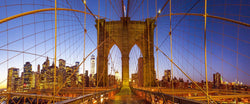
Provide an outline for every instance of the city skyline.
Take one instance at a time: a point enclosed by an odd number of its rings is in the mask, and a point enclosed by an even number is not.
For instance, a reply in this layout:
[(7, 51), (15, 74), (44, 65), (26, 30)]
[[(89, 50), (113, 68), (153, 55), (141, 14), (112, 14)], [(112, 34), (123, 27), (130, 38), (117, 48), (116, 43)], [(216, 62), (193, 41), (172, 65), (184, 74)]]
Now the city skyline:
[[(52, 50), (45, 54), (42, 54), (52, 48), (53, 48), (53, 37), (54, 31), (52, 29), (54, 25), (54, 16), (52, 12), (44, 12), (14, 19), (5, 23), (1, 24), (0, 44), (1, 48), (0, 54), (2, 58), (0, 59), (1, 63), (1, 73), (6, 73), (0, 77), (0, 81), (4, 81), (5, 85), (1, 84), (0, 86), (6, 86), (7, 72), (7, 68), (14, 67), (22, 68), (26, 61), (31, 61), (31, 65), (36, 65), (46, 59), (47, 55), (52, 61), (54, 56), (54, 51)], [(227, 23), (221, 24), (221, 21), (209, 18), (207, 26), (208, 44), (208, 79), (212, 82), (212, 73), (216, 72), (220, 72), (226, 80), (231, 82), (237, 79), (249, 85), (249, 81), (248, 58), (249, 54), (248, 35), (249, 30), (241, 26)], [(196, 21), (203, 21), (203, 17), (186, 17), (186, 22), (182, 21), (180, 25), (177, 26), (173, 33), (176, 34), (174, 42), (174, 60), (178, 65), (182, 65), (184, 70), (197, 81), (204, 79), (205, 72), (203, 63), (205, 61), (200, 57), (203, 57), (202, 45), (203, 31), (203, 24)], [(82, 53), (83, 47), (78, 49), (77, 47), (83, 45), (83, 35), (82, 28), (76, 18), (71, 19), (70, 17), (64, 16), (67, 12), (59, 11), (58, 22), (58, 43), (64, 44), (58, 48), (59, 59), (63, 58), (68, 60), (66, 64), (73, 65), (75, 61), (82, 62)], [(8, 17), (27, 11), (37, 9), (46, 8), (54, 5), (54, 2), (44, 1), (34, 1), (35, 4), (47, 4), (43, 6), (25, 5), (16, 5), (17, 10), (13, 8), (5, 8), (4, 5), (21, 4), (30, 3), (18, 1), (14, 2), (6, 1), (1, 1), (1, 8), (0, 19)], [(248, 17), (240, 17), (240, 19), (236, 16), (224, 15), (226, 14), (239, 15), (239, 10), (241, 14), (247, 15), (248, 6), (242, 6), (242, 9), (230, 8), (230, 6), (224, 9), (208, 8), (209, 14), (220, 14), (217, 15), (244, 22), (249, 23)], [(169, 17), (160, 17), (157, 22), (159, 38), (159, 45), (167, 44), (159, 47), (170, 56), (169, 38), (165, 41), (168, 36), (168, 32), (164, 29), (169, 27)], [(86, 55), (92, 51), (96, 46), (97, 31), (95, 30), (93, 17), (87, 15), (87, 42)], [(140, 9), (135, 15), (145, 14), (141, 17), (131, 17), (131, 20), (138, 20), (156, 16), (154, 1), (149, 1), (149, 14), (146, 10)], [(164, 71), (163, 70), (171, 68), (170, 61), (166, 60), (164, 54), (159, 54), (159, 61), (161, 65), (159, 65), (159, 76), (163, 76)], [(121, 19), (115, 15), (115, 11), (108, 8), (106, 13), (105, 10), (105, 4), (101, 0), (100, 15), (109, 17), (115, 20)], [(194, 1), (184, 4), (174, 5), (174, 13), (185, 12), (196, 2)], [(112, 56), (117, 70), (121, 71), (120, 58), (119, 54), (121, 53), (118, 47), (114, 46), (114, 53), (118, 53), (118, 57)], [(247, 1), (230, 1), (226, 2), (222, 1), (212, 1), (208, 2), (209, 6), (213, 4), (247, 4)], [(135, 46), (130, 59), (132, 60), (131, 64), (137, 64), (136, 60), (140, 55), (140, 48)], [(93, 14), (98, 14), (98, 10), (96, 7), (94, 0), (87, 0), (89, 7), (93, 9)], [(200, 13), (200, 6), (202, 6), (203, 2), (199, 2), (192, 12)], [(174, 73), (176, 76), (185, 77), (175, 66), (174, 69)], [(84, 10), (84, 6), (79, 3), (74, 4), (74, 8), (80, 10)], [(90, 69), (90, 58), (87, 58), (85, 65), (86, 69)], [(181, 18), (176, 16), (173, 23), (173, 28)], [(192, 33), (195, 35), (187, 35), (177, 29), (183, 29), (183, 31)], [(163, 1), (158, 1), (157, 7), (163, 7)], [(83, 22), (84, 14), (78, 14), (81, 22)], [(136, 67), (131, 67), (130, 75), (136, 71)], [(7, 47), (11, 50), (16, 50), (19, 52), (11, 51), (4, 51)], [(24, 27), (15, 28), (16, 24), (23, 26)], [(63, 22), (64, 19), (72, 21), (73, 22)], [(162, 14), (169, 14), (166, 9)], [(147, 8), (147, 2), (142, 5)], [(20, 54), (16, 57), (11, 59), (10, 58), (18, 54)], [(32, 70), (36, 71), (37, 67), (32, 68)], [(38, 24), (28, 25), (26, 24), (32, 24), (33, 22)], [(177, 43), (177, 41), (183, 41), (183, 43)], [(184, 9), (178, 8), (182, 5)], [(70, 28), (63, 28), (63, 26), (67, 26)], [(198, 55), (195, 58), (192, 54)], [(68, 13), (71, 15), (76, 15), (73, 13)], [(19, 39), (21, 39), (21, 41), (14, 42)], [(191, 64), (189, 63), (197, 63), (197, 65)], [(157, 73), (157, 68), (155, 63), (155, 68)], [(97, 55), (96, 50), (93, 54)], [(60, 4), (66, 2), (60, 1)], [(63, 5), (59, 5), (59, 7), (64, 7)], [(22, 40), (22, 37), (28, 37), (26, 38)], [(51, 40), (44, 43), (45, 40)], [(20, 51), (23, 51), (27, 53), (21, 53)], [(198, 28), (200, 29), (194, 29), (191, 27)], [(69, 41), (63, 42), (68, 39), (69, 37)], [(35, 59), (42, 56), (43, 58)], [(228, 31), (224, 31), (225, 27)], [(73, 44), (75, 40), (77, 44)], [(35, 49), (32, 45), (36, 45)], [(185, 44), (190, 42), (190, 45)], [(37, 55), (27, 54), (32, 53)], [(185, 26), (190, 28), (188, 30)], [(66, 32), (73, 32), (70, 34)], [(63, 51), (68, 49), (70, 51)], [(83, 69), (81, 65), (80, 70)], [(174, 4), (177, 1), (173, 1)], [(11, 31), (5, 31), (9, 29)], [(9, 37), (7, 42), (7, 36)], [(32, 47), (32, 49), (26, 50)]]
[(0, 0), (0, 103), (5, 103), (9, 104), (16, 103), (60, 103), (82, 103), (95, 104), (103, 103), (146, 104), (155, 103), (159, 104), (172, 103), (184, 104), (243, 103), (250, 103), (250, 72), (249, 68), (250, 62), (250, 2), (247, 0)]
[[(39, 90), (48, 89), (52, 89), (54, 78), (54, 62), (51, 63), (49, 59), (47, 58), (42, 65), (42, 67), (41, 68), (39, 63), (37, 66), (38, 71), (32, 71), (32, 66), (29, 61), (25, 63), (23, 71), (21, 71), (21, 76), (19, 76), (19, 68), (9, 68), (8, 71), (7, 87), (7, 91), (14, 92), (25, 92), (36, 89), (41, 89)], [(79, 62), (75, 62), (75, 65), (71, 66), (67, 66), (65, 65), (66, 61), (67, 60), (59, 59), (59, 64), (56, 68), (56, 86), (60, 87), (59, 86), (66, 82), (66, 85), (64, 85), (64, 88), (80, 88), (83, 84), (82, 80), (83, 81), (85, 81), (84, 84), (87, 87), (94, 87), (96, 86), (96, 82), (97, 74), (95, 73), (91, 74), (93, 73), (88, 74), (88, 70), (85, 70), (85, 73), (79, 73)], [(110, 84), (109, 85), (111, 86), (121, 81), (118, 75), (109, 75)], [(74, 75), (69, 79), (68, 79), (71, 75), (72, 74)]]

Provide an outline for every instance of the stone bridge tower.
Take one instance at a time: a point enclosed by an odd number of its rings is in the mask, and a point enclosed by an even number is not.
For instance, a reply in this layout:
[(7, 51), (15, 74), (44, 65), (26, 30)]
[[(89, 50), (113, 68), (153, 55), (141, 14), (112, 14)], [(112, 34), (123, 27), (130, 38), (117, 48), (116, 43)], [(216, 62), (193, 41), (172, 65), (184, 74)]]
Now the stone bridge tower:
[[(97, 80), (98, 86), (108, 86), (108, 57), (110, 50), (113, 46), (115, 44), (117, 45), (121, 52), (122, 68), (122, 82), (123, 86), (129, 86), (129, 54), (132, 47), (136, 44), (140, 49), (142, 53), (143, 57), (143, 84), (145, 87), (150, 86), (154, 86), (155, 84), (155, 80), (156, 76), (154, 66), (154, 36), (155, 20), (153, 19), (147, 19), (144, 21), (131, 21), (129, 17), (121, 17), (121, 21), (108, 21), (108, 22), (103, 19), (96, 20), (97, 38), (97, 42), (100, 46), (97, 50)], [(98, 23), (99, 20), (99, 25)]]

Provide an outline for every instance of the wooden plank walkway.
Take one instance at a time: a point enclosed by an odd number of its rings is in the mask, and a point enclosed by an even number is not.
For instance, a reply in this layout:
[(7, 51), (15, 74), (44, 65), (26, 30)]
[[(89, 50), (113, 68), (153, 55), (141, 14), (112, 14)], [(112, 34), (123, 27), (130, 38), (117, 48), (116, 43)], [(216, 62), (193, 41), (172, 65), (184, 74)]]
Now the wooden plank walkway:
[(110, 98), (109, 99), (105, 104), (150, 104), (152, 103), (148, 102), (144, 99), (143, 98), (132, 93), (129, 87), (123, 87), (119, 93), (118, 93), (114, 96)]

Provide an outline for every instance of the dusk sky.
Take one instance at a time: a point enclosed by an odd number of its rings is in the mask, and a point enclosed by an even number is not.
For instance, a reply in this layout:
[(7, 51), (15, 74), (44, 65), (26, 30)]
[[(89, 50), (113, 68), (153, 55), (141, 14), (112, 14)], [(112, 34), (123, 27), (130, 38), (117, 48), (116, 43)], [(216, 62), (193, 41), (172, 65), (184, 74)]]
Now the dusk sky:
[[(20, 69), (19, 76), (23, 70), (23, 66), (27, 61), (31, 62), (33, 71), (37, 71), (37, 64), (42, 65), (48, 55), (52, 64), (54, 56), (54, 32), (55, 18), (54, 11), (46, 11), (20, 17), (0, 24), (0, 88), (6, 88), (8, 68), (15, 67)], [(217, 72), (221, 73), (223, 81), (233, 82), (237, 79), (244, 84), (250, 85), (250, 37), (249, 35), (250, 31), (249, 27), (223, 20), (207, 17), (207, 42), (208, 80), (212, 82), (213, 74)], [(197, 81), (205, 80), (204, 49), (204, 16), (174, 15), (171, 20), (172, 24), (173, 44), (173, 61), (193, 79)], [(84, 38), (83, 30), (84, 20), (84, 14), (79, 12), (65, 11), (59, 10), (57, 17), (57, 59), (65, 59), (68, 66), (74, 65), (76, 61), (82, 62), (83, 58)], [(208, 15), (222, 17), (249, 24), (250, 22), (250, 4), (249, 0), (208, 0), (208, 4), (207, 9)], [(169, 33), (170, 29), (169, 8), (169, 3), (163, 10), (157, 20), (154, 38), (156, 46), (156, 33), (158, 33), (158, 41), (159, 47), (164, 53), (159, 52), (159, 67), (157, 70), (157, 55), (155, 49), (155, 69), (161, 80), (165, 69), (171, 69), (171, 65), (169, 60), (163, 55), (166, 54), (169, 58), (171, 54)], [(0, 0), (0, 20), (25, 12), (39, 9), (50, 8), (54, 8), (54, 0)], [(131, 0), (129, 15), (132, 20), (143, 21), (147, 18), (155, 18), (157, 10), (161, 9), (167, 0), (157, 0), (157, 8), (155, 5), (155, 0)], [(172, 0), (172, 13), (195, 13), (204, 14), (204, 0)], [(121, 10), (122, 8), (121, 3), (116, 0), (100, 0), (100, 16), (113, 20), (119, 20), (122, 15)], [(95, 20), (92, 15), (87, 15), (86, 22), (87, 35), (86, 36), (86, 47), (85, 56), (87, 56), (91, 51), (97, 47), (97, 31), (95, 27)], [(109, 73), (113, 74), (117, 69), (121, 75), (121, 53), (117, 46), (113, 46), (110, 52), (109, 65)], [(81, 0), (57, 0), (57, 8), (69, 8), (84, 11), (84, 6)], [(131, 49), (130, 56), (130, 73), (137, 73), (137, 60), (140, 56), (140, 49), (136, 45)], [(86, 0), (87, 5), (94, 15), (98, 15), (98, 0)], [(174, 76), (186, 79), (183, 73), (174, 66)], [(90, 57), (85, 61), (86, 70), (90, 70)], [(124, 0), (126, 9), (128, 7), (127, 0)], [(97, 57), (97, 50), (93, 54)], [(79, 72), (82, 73), (82, 65)], [(113, 64), (114, 69), (110, 69)]]

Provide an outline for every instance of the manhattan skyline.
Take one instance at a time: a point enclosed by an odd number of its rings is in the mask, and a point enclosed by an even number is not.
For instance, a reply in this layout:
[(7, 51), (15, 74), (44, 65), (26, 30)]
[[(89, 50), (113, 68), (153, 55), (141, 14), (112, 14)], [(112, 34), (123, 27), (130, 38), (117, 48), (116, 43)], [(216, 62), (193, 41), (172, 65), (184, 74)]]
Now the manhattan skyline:
[[(0, 24), (0, 74), (1, 72), (0, 81), (5, 81), (0, 84), (0, 88), (6, 88), (7, 84), (7, 78), (8, 68), (14, 67), (20, 69), (19, 76), (23, 70), (23, 65), (29, 60), (33, 66), (32, 71), (37, 71), (37, 65), (43, 63), (47, 56), (52, 61), (54, 57), (54, 38), (54, 11), (46, 11), (17, 18), (7, 22)], [(221, 73), (223, 80), (230, 82), (238, 80), (244, 84), (250, 85), (249, 78), (249, 63), (250, 50), (249, 43), (249, 27), (246, 27), (232, 23), (210, 18), (208, 18), (207, 31), (207, 36), (208, 42), (207, 46), (208, 56), (208, 80), (212, 82), (212, 75), (217, 72)], [(200, 81), (205, 79), (204, 52), (203, 40), (204, 36), (203, 26), (203, 17), (191, 16), (186, 16), (183, 21), (179, 22), (183, 17), (179, 16), (173, 16), (172, 24), (173, 30), (173, 60), (192, 78), (196, 81)], [(84, 14), (65, 11), (58, 11), (58, 18), (57, 59), (63, 59), (67, 60), (66, 65), (73, 65), (77, 61), (82, 62), (83, 56), (84, 31), (82, 25), (84, 25)], [(250, 7), (248, 6), (249, 2), (243, 0), (237, 1), (229, 0), (231, 1), (208, 1), (208, 14), (224, 17), (235, 20), (241, 21), (249, 24), (250, 22), (248, 18), (250, 15), (248, 11)], [(0, 0), (0, 20), (27, 11), (38, 9), (54, 7), (54, 3), (48, 0), (37, 0), (33, 1), (17, 0), (12, 1), (4, 0)], [(86, 28), (87, 31), (85, 56), (90, 54), (85, 63), (85, 69), (90, 70), (90, 57), (93, 53), (97, 57), (97, 52), (90, 53), (97, 47), (97, 32), (95, 26), (95, 21), (91, 15), (87, 15)], [(159, 37), (159, 48), (170, 57), (169, 21), (169, 17), (162, 16), (156, 22), (157, 28), (154, 32), (154, 40), (156, 40), (156, 30)], [(159, 9), (155, 10), (155, 1), (150, 0), (149, 3), (143, 3), (142, 7), (130, 14), (132, 20), (142, 20), (155, 17)], [(108, 53), (112, 53), (109, 59), (109, 73), (111, 73), (111, 66), (113, 65), (115, 70), (122, 71), (121, 58), (121, 52), (115, 44)], [(114, 20), (120, 20), (120, 18), (110, 4), (106, 4), (104, 0), (101, 0), (100, 7), (100, 15)], [(136, 45), (130, 50), (130, 75), (136, 72), (137, 60), (141, 55), (141, 49)], [(185, 13), (198, 1), (192, 0), (193, 1), (180, 3), (177, 1), (173, 1), (173, 13)], [(166, 59), (164, 55), (159, 52), (159, 73), (156, 74), (161, 78), (164, 74), (164, 70), (171, 69), (170, 61)], [(71, 8), (84, 11), (84, 5), (78, 1), (70, 2), (71, 6), (67, 5), (66, 1), (58, 1), (58, 7), (62, 7)], [(97, 0), (86, 0), (94, 14), (98, 14), (98, 7)], [(204, 1), (199, 1), (190, 12), (195, 13), (203, 13), (203, 7)], [(181, 77), (187, 80), (187, 78), (174, 66), (174, 76)], [(159, 0), (157, 4), (157, 8), (164, 6), (164, 1)], [(165, 15), (169, 14), (168, 10), (163, 10), (160, 15)], [(222, 8), (215, 5), (228, 4)], [(157, 73), (157, 62), (155, 62), (155, 69)], [(76, 15), (80, 19), (71, 18)], [(79, 71), (82, 74), (82, 65)], [(156, 53), (156, 47), (153, 51)], [(156, 54), (153, 57), (157, 58)], [(148, 4), (148, 11), (146, 8)], [(57, 60), (57, 66), (59, 65)]]

